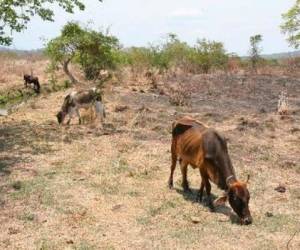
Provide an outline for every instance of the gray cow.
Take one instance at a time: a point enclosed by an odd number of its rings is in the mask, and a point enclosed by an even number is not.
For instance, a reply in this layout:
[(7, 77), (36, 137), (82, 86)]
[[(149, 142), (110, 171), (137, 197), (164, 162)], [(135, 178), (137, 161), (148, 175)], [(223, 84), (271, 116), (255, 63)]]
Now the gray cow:
[(74, 91), (66, 96), (60, 111), (56, 114), (59, 125), (63, 123), (67, 115), (69, 116), (69, 119), (67, 123), (69, 125), (74, 115), (78, 116), (79, 121), (79, 125), (80, 123), (81, 125), (82, 121), (80, 114), (79, 109), (83, 108), (84, 109), (88, 109), (94, 106), (95, 108), (96, 114), (98, 118), (100, 118), (101, 123), (103, 123), (105, 116), (105, 111), (104, 106), (102, 102), (102, 97), (100, 92), (96, 88), (92, 88), (92, 89), (81, 91)]

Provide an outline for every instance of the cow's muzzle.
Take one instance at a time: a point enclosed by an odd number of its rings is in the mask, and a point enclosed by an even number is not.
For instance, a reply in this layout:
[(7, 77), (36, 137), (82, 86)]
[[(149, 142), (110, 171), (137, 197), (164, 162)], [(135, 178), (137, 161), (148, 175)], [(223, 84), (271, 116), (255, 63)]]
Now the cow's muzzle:
[(251, 216), (247, 216), (247, 217), (241, 219), (241, 224), (244, 225), (248, 225), (252, 224), (253, 219), (252, 218)]

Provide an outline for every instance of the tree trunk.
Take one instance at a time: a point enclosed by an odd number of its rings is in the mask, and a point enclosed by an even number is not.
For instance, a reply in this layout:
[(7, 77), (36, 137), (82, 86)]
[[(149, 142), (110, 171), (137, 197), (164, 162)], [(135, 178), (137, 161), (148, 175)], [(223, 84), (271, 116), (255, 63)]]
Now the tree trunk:
[(65, 73), (69, 78), (71, 82), (71, 84), (75, 84), (79, 82), (78, 81), (72, 74), (69, 70), (68, 65), (69, 67), (70, 60), (67, 60), (63, 62), (63, 70)]

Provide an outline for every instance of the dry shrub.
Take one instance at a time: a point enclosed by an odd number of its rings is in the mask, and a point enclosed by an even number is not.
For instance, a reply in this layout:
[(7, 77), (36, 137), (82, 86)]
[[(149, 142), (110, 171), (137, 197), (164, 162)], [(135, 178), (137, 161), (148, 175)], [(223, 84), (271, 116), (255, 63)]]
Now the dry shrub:
[(280, 96), (279, 94), (278, 107), (278, 114), (282, 116), (284, 116), (288, 115), (289, 111), (289, 109), (287, 93), (286, 91), (281, 91)]
[(186, 85), (182, 83), (178, 83), (176, 87), (171, 87), (168, 94), (169, 96), (169, 100), (172, 105), (179, 106), (185, 106), (190, 104), (189, 100), (190, 100), (192, 94), (192, 90)]
[(233, 74), (237, 74), (239, 71), (241, 67), (241, 65), (240, 58), (238, 57), (230, 57), (228, 60), (227, 65), (227, 69), (229, 73)]
[(156, 70), (151, 69), (153, 70), (149, 70), (145, 73), (145, 77), (147, 82), (151, 87), (152, 90), (157, 90), (158, 88), (159, 76), (159, 72)]
[(289, 58), (285, 60), (284, 59), (284, 63), (286, 67), (286, 73), (289, 74), (295, 74), (295, 72), (297, 72), (300, 67), (300, 58), (298, 57), (294, 57), (296, 58)]

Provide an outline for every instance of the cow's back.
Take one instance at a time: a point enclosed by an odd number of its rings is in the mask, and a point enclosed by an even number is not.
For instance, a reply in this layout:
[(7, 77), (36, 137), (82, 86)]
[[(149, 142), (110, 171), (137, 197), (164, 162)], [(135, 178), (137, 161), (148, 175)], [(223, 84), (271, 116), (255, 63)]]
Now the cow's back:
[(173, 142), (176, 148), (176, 153), (179, 158), (190, 164), (194, 167), (198, 166), (202, 162), (204, 158), (203, 149), (203, 134), (207, 128), (200, 122), (189, 117), (185, 117), (173, 123), (172, 130)]

